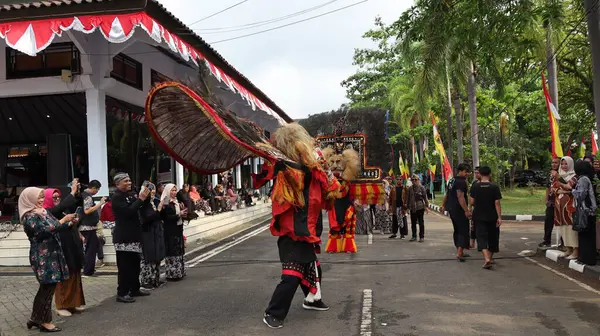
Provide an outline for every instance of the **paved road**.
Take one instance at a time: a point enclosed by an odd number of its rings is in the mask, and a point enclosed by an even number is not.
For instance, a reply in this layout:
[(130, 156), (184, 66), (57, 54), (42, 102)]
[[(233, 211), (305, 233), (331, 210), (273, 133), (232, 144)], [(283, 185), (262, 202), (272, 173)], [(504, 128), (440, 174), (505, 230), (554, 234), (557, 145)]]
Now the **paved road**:
[(301, 308), (302, 296), (299, 290), (283, 330), (270, 330), (261, 321), (262, 314), (280, 274), (275, 241), (266, 231), (241, 243), (190, 269), (185, 281), (169, 284), (134, 304), (126, 305), (114, 303), (114, 297), (83, 314), (61, 322), (65, 335), (201, 335), (220, 336), (243, 335), (302, 335), (337, 336), (361, 335), (361, 321), (363, 317), (363, 291), (372, 290), (372, 324), (364, 329), (375, 335), (600, 335), (600, 296), (529, 261), (515, 257), (517, 252), (533, 245), (541, 230), (540, 224), (508, 224), (503, 227), (501, 252), (497, 267), (491, 271), (481, 270), (482, 261), (474, 258), (465, 263), (456, 263), (451, 239), (451, 226), (448, 220), (437, 215), (427, 215), (426, 243), (418, 243), (390, 239), (376, 233), (370, 245), (366, 236), (358, 236), (359, 253), (355, 255), (323, 255), (322, 260), (324, 275), (323, 286), (324, 298), (331, 308), (328, 312), (305, 311)]

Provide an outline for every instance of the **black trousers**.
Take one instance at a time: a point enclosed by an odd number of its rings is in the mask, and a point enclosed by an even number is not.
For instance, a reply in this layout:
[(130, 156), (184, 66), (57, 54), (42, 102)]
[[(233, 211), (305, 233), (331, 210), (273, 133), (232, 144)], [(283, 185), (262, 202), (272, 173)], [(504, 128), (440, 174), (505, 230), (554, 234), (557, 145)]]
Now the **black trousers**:
[(401, 236), (405, 236), (408, 235), (408, 230), (407, 217), (405, 216), (402, 217), (403, 225), (403, 227), (400, 227), (398, 217), (396, 213), (394, 212), (393, 216), (392, 227), (392, 234), (396, 235), (399, 232)]
[[(281, 275), (281, 281), (276, 287), (265, 313), (270, 315), (282, 321), (286, 318), (292, 303), (296, 291), (299, 285), (300, 285), (305, 297), (309, 294), (309, 287), (301, 284), (301, 280), (299, 277), (288, 275)], [(320, 280), (322, 284), (322, 275), (321, 268), (319, 265), (317, 269)]]
[(410, 216), (411, 214), (411, 225), (412, 237), (415, 238), (417, 237), (417, 222), (419, 226), (419, 238), (424, 238), (424, 217), (425, 209), (420, 209), (422, 210), (411, 211)]
[(493, 253), (499, 252), (499, 242), (500, 228), (496, 226), (496, 221), (488, 221), (476, 220), (475, 223), (476, 229), (477, 245), (478, 251), (483, 251), (481, 250), (486, 249)]
[(39, 288), (33, 302), (32, 314), (30, 319), (31, 321), (39, 324), (46, 323), (50, 323), (52, 320), (52, 301), (56, 287), (56, 283), (51, 284), (40, 284)]
[(551, 206), (547, 206), (545, 214), (544, 227), (544, 235), (543, 242), (546, 244), (551, 244), (552, 233), (554, 225), (554, 219), (555, 217), (554, 212), (555, 208)]
[(135, 252), (116, 251), (116, 255), (118, 272), (118, 279), (117, 296), (124, 296), (129, 294), (138, 292), (140, 288), (140, 283), (139, 281), (141, 257), (139, 253)]
[(578, 238), (579, 248), (578, 261), (583, 264), (592, 266), (597, 264), (597, 255), (596, 236), (596, 232), (595, 217), (591, 216), (589, 222), (589, 228), (584, 232), (578, 232)]
[(469, 220), (461, 209), (460, 210), (455, 212), (450, 212), (450, 216), (454, 229), (453, 237), (454, 243), (456, 247), (470, 248), (470, 236)]
[(97, 235), (97, 231), (93, 230), (94, 231), (83, 231), (82, 234), (85, 239), (85, 260), (84, 265), (83, 274), (89, 276), (94, 274), (95, 272), (96, 257), (98, 253), (100, 247), (100, 243)]

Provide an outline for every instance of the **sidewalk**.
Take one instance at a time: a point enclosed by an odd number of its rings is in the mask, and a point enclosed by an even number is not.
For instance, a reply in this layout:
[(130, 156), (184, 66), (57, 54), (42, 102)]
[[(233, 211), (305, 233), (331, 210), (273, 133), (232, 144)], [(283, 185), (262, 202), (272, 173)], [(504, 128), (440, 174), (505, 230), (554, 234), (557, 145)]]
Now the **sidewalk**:
[[(29, 266), (8, 266), (0, 268), (0, 336), (20, 336), (34, 334), (39, 334), (39, 330), (28, 331), (25, 324), (30, 317), (33, 300), (37, 292), (39, 286)], [(255, 216), (244, 215), (244, 211), (223, 214), (205, 219), (203, 225), (198, 225), (193, 235), (195, 239), (188, 242), (186, 250), (186, 259), (190, 259), (203, 250), (231, 239), (235, 239), (234, 235), (244, 232), (266, 221), (270, 216), (270, 207), (261, 204), (251, 211), (259, 210)], [(83, 285), (87, 309), (96, 306), (106, 300), (112, 298), (116, 295), (117, 277), (117, 266), (107, 265), (97, 270), (97, 277), (83, 278)], [(54, 313), (53, 322), (59, 326), (66, 320), (73, 317), (62, 318), (58, 316)], [(230, 223), (223, 218), (237, 219), (236, 223)]]
[[(25, 324), (30, 317), (33, 299), (39, 286), (35, 278), (32, 274), (28, 276), (0, 276), (0, 335), (5, 336), (21, 336), (30, 334), (27, 330)], [(83, 283), (86, 302), (88, 308), (99, 305), (103, 301), (115, 295), (117, 277), (113, 275), (111, 276), (102, 276), (83, 279)], [(59, 326), (64, 318), (57, 317), (55, 313), (54, 322)], [(39, 334), (38, 329), (34, 333)]]

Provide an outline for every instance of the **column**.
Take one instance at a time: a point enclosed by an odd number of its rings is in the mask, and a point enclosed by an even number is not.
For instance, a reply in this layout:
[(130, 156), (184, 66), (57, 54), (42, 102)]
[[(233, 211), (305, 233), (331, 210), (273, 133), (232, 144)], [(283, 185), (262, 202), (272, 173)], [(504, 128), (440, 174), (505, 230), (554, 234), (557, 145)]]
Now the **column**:
[(241, 187), (241, 176), (242, 164), (239, 165), (234, 168), (234, 173), (235, 187), (236, 189), (240, 189)]
[(106, 117), (106, 95), (104, 91), (94, 88), (86, 90), (85, 94), (86, 98), (86, 113), (87, 135), (89, 180), (97, 180), (103, 185), (96, 196), (109, 196), (108, 166)]
[(181, 189), (183, 187), (184, 181), (184, 168), (181, 164), (177, 162), (175, 165), (176, 179), (176, 185), (178, 189)]
[(211, 182), (213, 189), (218, 183), (218, 174), (212, 174), (211, 177)]

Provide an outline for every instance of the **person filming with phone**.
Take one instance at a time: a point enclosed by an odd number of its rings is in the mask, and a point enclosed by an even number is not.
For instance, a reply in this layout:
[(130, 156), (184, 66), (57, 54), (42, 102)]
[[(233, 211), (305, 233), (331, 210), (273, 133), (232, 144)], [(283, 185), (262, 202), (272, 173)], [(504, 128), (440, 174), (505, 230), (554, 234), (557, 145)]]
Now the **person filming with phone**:
[(83, 277), (95, 276), (96, 258), (100, 243), (97, 234), (97, 227), (100, 220), (100, 214), (99, 210), (106, 201), (104, 196), (97, 204), (92, 198), (97, 194), (101, 187), (101, 182), (92, 179), (86, 189), (81, 192), (81, 197), (83, 200), (83, 212), (76, 212), (81, 216), (79, 230), (83, 234), (85, 245), (85, 259), (83, 273)]
[(137, 198), (132, 191), (132, 183), (128, 174), (120, 172), (114, 176), (113, 181), (117, 189), (112, 198), (112, 208), (115, 220), (115, 225), (113, 235), (113, 242), (116, 254), (118, 273), (117, 302), (126, 303), (131, 303), (136, 301), (134, 297), (145, 296), (151, 295), (148, 291), (140, 288), (140, 268), (142, 248), (141, 242), (143, 234), (142, 227), (139, 215), (139, 211), (150, 194), (150, 190), (142, 186)]

